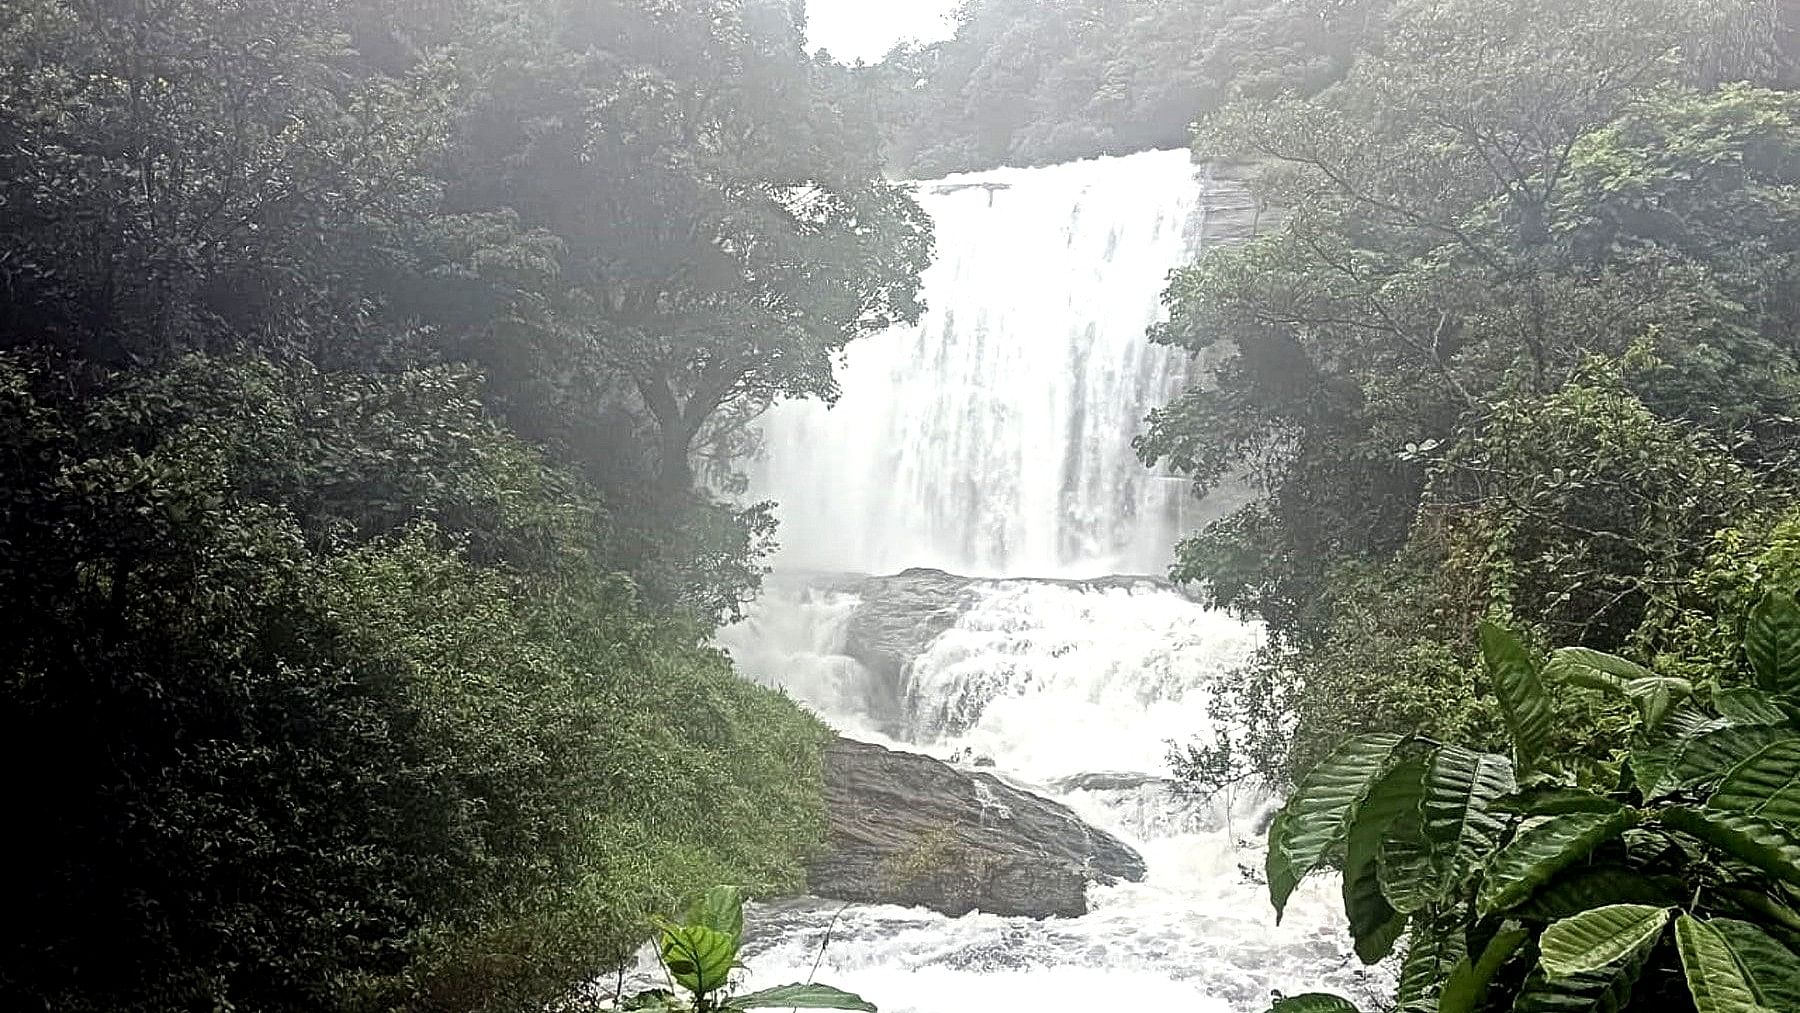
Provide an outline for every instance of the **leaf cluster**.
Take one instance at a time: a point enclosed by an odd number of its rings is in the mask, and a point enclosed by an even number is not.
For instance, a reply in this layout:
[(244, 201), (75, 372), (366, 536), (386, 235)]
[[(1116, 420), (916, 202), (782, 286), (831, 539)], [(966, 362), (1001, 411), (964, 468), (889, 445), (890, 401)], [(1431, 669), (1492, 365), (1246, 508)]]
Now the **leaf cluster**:
[[(1800, 1000), (1800, 798), (1794, 787), (1800, 756), (1800, 607), (1788, 593), (1770, 593), (1753, 609), (1742, 642), (1755, 684), (1697, 683), (1589, 649), (1564, 648), (1541, 663), (1507, 629), (1490, 623), (1480, 633), (1490, 683), (1507, 717), (1514, 753), (1503, 756), (1399, 734), (1360, 736), (1344, 744), (1305, 780), (1269, 830), (1268, 882), (1278, 913), (1301, 880), (1330, 864), (1342, 869), (1344, 903), (1361, 958), (1373, 964), (1407, 938), (1398, 1002), (1401, 1009), (1453, 1013), (1499, 1010), (1654, 1010), (1690, 1007), (1703, 1013), (1751, 1013), (1790, 1008)], [(1618, 778), (1604, 785), (1583, 784), (1560, 773), (1549, 742), (1550, 695), (1555, 687), (1593, 688), (1627, 702), (1637, 715)], [(1337, 1008), (1329, 997), (1309, 996), (1277, 1003), (1277, 1012)]]

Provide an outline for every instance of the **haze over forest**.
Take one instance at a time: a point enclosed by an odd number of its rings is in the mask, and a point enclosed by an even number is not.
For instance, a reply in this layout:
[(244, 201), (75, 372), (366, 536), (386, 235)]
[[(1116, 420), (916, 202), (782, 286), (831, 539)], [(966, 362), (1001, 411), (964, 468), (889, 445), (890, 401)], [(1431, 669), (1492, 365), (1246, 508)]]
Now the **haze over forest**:
[(15, 850), (0, 932), (0, 1009), (65, 1013), (360, 1013), (1177, 1008), (1236, 1013), (1780, 1013), (1800, 999), (1800, 3), (1795, 0), (982, 0), (882, 7), (823, 0), (0, 0), (0, 702)]

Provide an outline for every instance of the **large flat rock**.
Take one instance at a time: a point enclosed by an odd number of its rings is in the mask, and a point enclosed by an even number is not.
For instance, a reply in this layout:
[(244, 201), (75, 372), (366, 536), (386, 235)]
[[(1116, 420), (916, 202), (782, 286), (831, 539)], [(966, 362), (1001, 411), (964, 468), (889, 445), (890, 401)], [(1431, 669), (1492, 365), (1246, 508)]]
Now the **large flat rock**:
[(1011, 786), (992, 775), (961, 770), (930, 757), (891, 750), (842, 738), (827, 749), (825, 791), (830, 823), (828, 850), (809, 867), (811, 893), (843, 901), (921, 906), (956, 916), (976, 910), (1008, 916), (1079, 916), (1087, 911), (1086, 891), (1089, 884), (1142, 879), (1146, 869), (1138, 853), (1116, 838), (1084, 823), (1068, 807)]

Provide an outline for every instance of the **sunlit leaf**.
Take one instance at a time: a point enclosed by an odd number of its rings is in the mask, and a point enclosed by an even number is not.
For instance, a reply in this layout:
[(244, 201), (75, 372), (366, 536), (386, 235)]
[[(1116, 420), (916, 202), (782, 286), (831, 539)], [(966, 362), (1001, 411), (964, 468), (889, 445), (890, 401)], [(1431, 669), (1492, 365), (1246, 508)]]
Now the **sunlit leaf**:
[(1677, 945), (1684, 973), (1698, 1013), (1773, 1013), (1759, 1003), (1753, 989), (1722, 935), (1705, 922), (1684, 914), (1676, 922)]
[(1540, 961), (1547, 976), (1553, 980), (1601, 970), (1654, 943), (1666, 926), (1672, 909), (1632, 904), (1623, 904), (1592, 909), (1548, 926), (1540, 938)]

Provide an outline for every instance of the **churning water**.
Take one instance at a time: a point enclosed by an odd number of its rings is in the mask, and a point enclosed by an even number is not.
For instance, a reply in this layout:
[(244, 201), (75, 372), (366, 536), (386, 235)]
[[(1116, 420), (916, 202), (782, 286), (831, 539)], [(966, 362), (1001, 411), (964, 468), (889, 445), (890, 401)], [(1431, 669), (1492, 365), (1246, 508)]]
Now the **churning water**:
[[(746, 674), (789, 690), (848, 735), (969, 763), (978, 759), (1014, 781), (1057, 799), (1139, 849), (1150, 867), (1147, 881), (1091, 888), (1087, 916), (1049, 921), (795, 901), (763, 908), (748, 960), (757, 987), (816, 977), (860, 993), (889, 1013), (1050, 1012), (1148, 1008), (1261, 1013), (1274, 990), (1366, 992), (1328, 883), (1303, 889), (1278, 928), (1259, 880), (1261, 837), (1275, 800), (1253, 789), (1202, 804), (1166, 781), (1167, 743), (1205, 732), (1216, 679), (1257, 647), (1260, 632), (1151, 581), (1107, 587), (1006, 578), (1161, 572), (1189, 510), (1182, 482), (1143, 470), (1130, 449), (1145, 413), (1180, 389), (1185, 362), (1144, 340), (1168, 272), (1216, 237), (1249, 206), (1241, 188), (1199, 177), (1182, 151), (1023, 170), (1001, 170), (921, 185), (921, 197), (938, 225), (939, 259), (926, 278), (927, 320), (853, 346), (843, 373), (840, 405), (790, 404), (770, 416), (752, 491), (779, 502), (786, 569), (750, 619), (720, 636)], [(905, 674), (905, 719), (897, 738), (883, 738), (864, 709), (871, 672), (846, 653), (847, 629), (860, 603), (854, 595), (810, 585), (797, 571), (890, 572), (918, 565), (986, 578), (960, 592), (954, 625), (923, 646)]]

